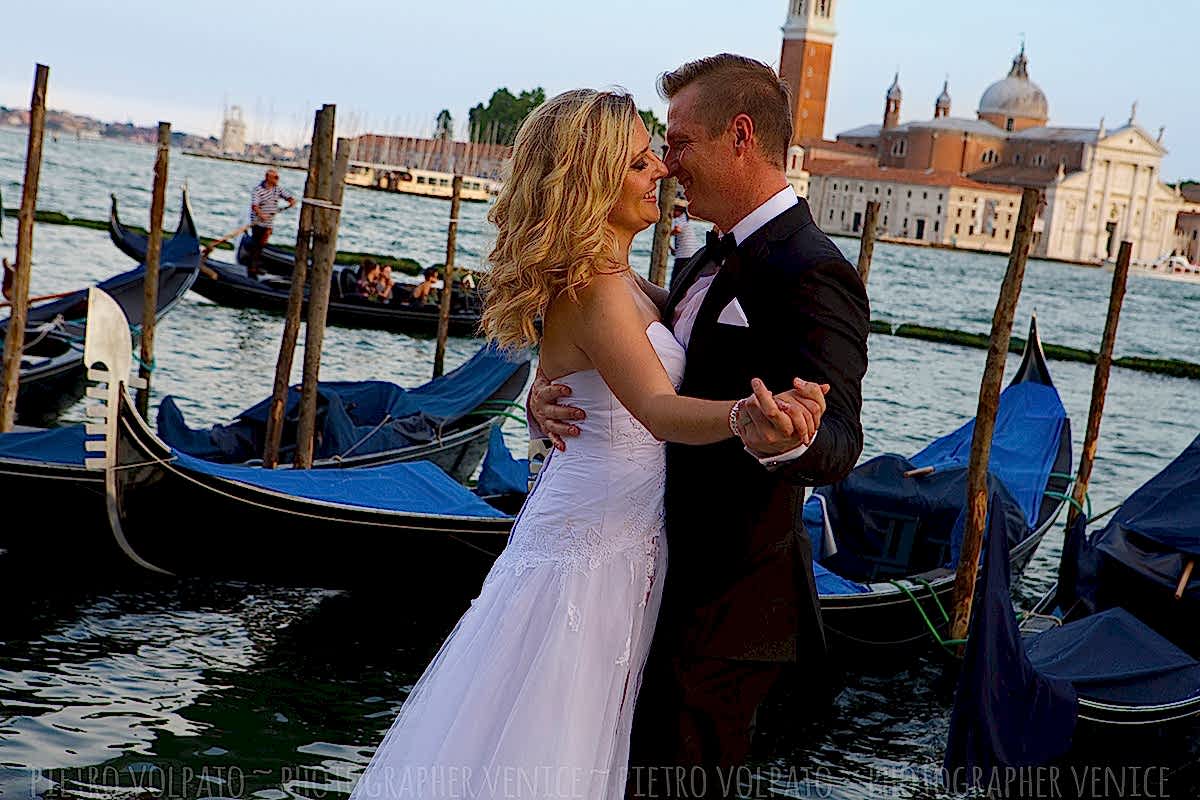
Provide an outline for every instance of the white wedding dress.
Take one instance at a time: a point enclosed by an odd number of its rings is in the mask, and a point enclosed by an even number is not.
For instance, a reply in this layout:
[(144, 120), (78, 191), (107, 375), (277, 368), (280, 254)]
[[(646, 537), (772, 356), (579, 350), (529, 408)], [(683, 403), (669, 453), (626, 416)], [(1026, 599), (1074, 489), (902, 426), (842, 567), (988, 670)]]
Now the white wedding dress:
[[(598, 372), (590, 369), (558, 379), (572, 388), (571, 403), (587, 412), (579, 436), (549, 458), (517, 520), (507, 546), (490, 571), (481, 590), (414, 688), (355, 788), (351, 798), (584, 798), (603, 800), (623, 798), (634, 707), (657, 616), (666, 561), (663, 527), (664, 447), (616, 399)], [(682, 378), (686, 352), (662, 323), (654, 322), (645, 331), (676, 387)]]

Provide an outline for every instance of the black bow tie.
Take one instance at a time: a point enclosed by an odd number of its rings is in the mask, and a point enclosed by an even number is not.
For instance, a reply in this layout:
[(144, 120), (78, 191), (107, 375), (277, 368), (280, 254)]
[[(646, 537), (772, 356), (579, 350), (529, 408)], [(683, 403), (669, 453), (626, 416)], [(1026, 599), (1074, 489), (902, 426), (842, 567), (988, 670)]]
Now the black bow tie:
[(735, 251), (737, 245), (733, 233), (721, 235), (710, 229), (706, 234), (706, 257), (715, 263), (720, 264), (731, 254)]

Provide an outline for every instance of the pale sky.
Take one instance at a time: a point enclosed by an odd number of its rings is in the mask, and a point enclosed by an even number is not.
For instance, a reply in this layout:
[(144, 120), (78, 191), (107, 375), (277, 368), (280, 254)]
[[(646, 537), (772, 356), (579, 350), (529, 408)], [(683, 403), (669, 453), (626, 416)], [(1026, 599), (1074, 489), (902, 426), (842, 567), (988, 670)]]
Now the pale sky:
[[(666, 111), (653, 90), (657, 74), (686, 60), (726, 50), (777, 63), (788, 0), (679, 0), (607, 0), (603, 2), (450, 0), (239, 2), (165, 3), (160, 0), (122, 0), (112, 4), (83, 0), (7, 3), (3, 13), (5, 41), (0, 51), (0, 105), (27, 107), (34, 61), (50, 64), (50, 107), (144, 125), (167, 119), (178, 130), (203, 134), (218, 133), (224, 102), (244, 107), (251, 139), (296, 143), (320, 102), (338, 103), (339, 133), (425, 133), (443, 106), (465, 127), (467, 109), (503, 85), (515, 92), (541, 85), (549, 94), (579, 86), (623, 86), (662, 117)], [(967, 3), (960, 0), (840, 0), (825, 136), (881, 118), (885, 91), (898, 67), (904, 96), (901, 120), (929, 118), (944, 78), (949, 75), (953, 115), (971, 117), (987, 84), (1004, 76), (1024, 34), (1031, 77), (1048, 95), (1052, 125), (1095, 126), (1103, 115), (1109, 129), (1124, 123), (1137, 99), (1137, 121), (1153, 135), (1166, 125), (1164, 178), (1200, 177), (1200, 111), (1195, 96), (1192, 48), (1200, 23), (1200, 3), (1195, 0), (1015, 0), (1002, 4)]]

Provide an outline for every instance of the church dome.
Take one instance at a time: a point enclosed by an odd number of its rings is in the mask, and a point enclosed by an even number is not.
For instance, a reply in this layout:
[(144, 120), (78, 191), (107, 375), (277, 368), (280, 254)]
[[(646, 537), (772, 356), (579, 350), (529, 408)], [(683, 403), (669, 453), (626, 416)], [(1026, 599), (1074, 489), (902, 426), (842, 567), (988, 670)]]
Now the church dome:
[(988, 87), (981, 97), (978, 111), (980, 115), (992, 114), (1004, 117), (1034, 119), (1044, 121), (1048, 119), (1048, 101), (1042, 90), (1028, 78), (1027, 62), (1023, 45), (1020, 52), (1014, 59), (1010, 71), (1006, 77)]

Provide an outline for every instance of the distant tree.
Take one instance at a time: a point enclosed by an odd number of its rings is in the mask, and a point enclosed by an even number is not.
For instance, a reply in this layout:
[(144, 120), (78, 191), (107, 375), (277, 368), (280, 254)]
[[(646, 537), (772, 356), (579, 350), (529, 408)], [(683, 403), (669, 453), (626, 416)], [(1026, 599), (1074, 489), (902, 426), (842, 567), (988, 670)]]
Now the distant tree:
[(438, 114), (435, 120), (434, 137), (435, 138), (448, 140), (452, 138), (453, 128), (453, 120), (451, 114), (447, 109), (443, 109)]
[(645, 109), (638, 112), (651, 137), (658, 135), (665, 136), (665, 124), (660, 121), (652, 110)]
[(506, 88), (500, 88), (494, 91), (486, 106), (482, 102), (469, 110), (469, 120), (472, 140), (480, 142), (495, 142), (503, 144), (511, 144), (521, 123), (529, 113), (545, 101), (544, 88), (538, 87), (534, 89), (522, 91), (519, 95), (514, 95)]

